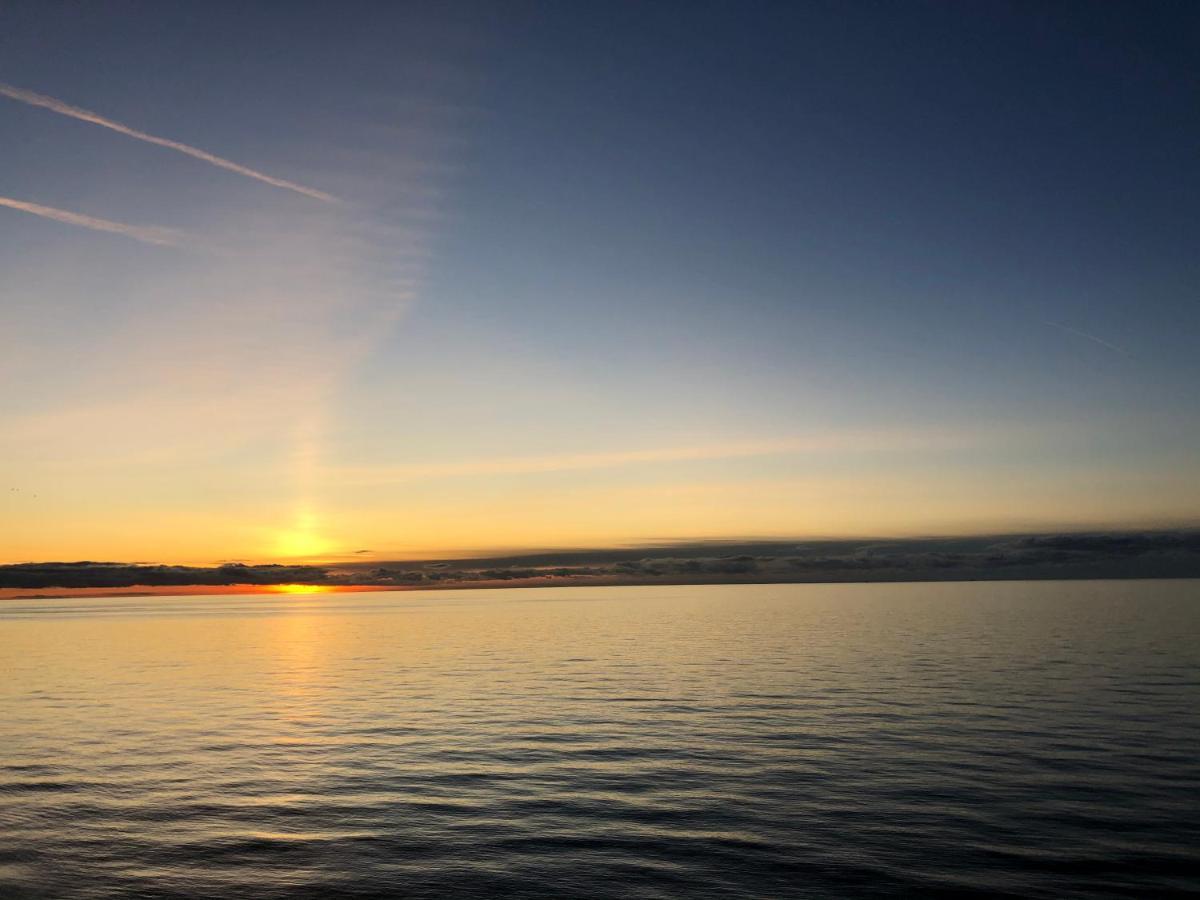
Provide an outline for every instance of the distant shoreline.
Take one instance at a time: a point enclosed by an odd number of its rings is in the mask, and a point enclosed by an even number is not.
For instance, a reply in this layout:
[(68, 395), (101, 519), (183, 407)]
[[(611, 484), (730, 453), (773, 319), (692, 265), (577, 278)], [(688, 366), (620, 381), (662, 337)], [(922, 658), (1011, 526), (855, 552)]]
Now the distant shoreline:
[(1014, 576), (1010, 577), (850, 579), (792, 580), (673, 579), (645, 580), (609, 578), (540, 578), (453, 582), (425, 585), (322, 584), (302, 585), (204, 585), (136, 586), (107, 588), (64, 588), (33, 591), (26, 589), (0, 588), (0, 601), (15, 601), (146, 597), (220, 596), (314, 596), (327, 594), (551, 588), (740, 585), (969, 583), (980, 582), (1199, 580), (1200, 575), (1144, 575), (1097, 577), (1062, 575), (1047, 575), (1039, 577)]
[(613, 548), (540, 551), (506, 556), (416, 560), (354, 559), (335, 563), (251, 564), (230, 562), (210, 567), (94, 561), (0, 564), (0, 599), (47, 599), (77, 596), (227, 594), (295, 594), (329, 592), (605, 585), (870, 583), (1149, 579), (1200, 578), (1200, 528), (1169, 531), (1066, 533), (927, 538), (787, 541), (705, 541)]

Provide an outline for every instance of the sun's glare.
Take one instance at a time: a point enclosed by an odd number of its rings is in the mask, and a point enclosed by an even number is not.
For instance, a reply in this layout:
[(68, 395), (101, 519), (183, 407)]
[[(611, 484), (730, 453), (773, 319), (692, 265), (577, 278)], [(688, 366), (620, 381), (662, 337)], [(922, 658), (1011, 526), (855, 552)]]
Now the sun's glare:
[(331, 586), (308, 584), (279, 584), (269, 586), (268, 590), (273, 593), (294, 594), (311, 594), (324, 593), (332, 591)]
[(319, 531), (317, 517), (311, 510), (305, 509), (297, 516), (291, 527), (276, 533), (274, 540), (274, 550), (277, 557), (291, 559), (309, 559), (326, 555), (333, 550), (334, 544)]

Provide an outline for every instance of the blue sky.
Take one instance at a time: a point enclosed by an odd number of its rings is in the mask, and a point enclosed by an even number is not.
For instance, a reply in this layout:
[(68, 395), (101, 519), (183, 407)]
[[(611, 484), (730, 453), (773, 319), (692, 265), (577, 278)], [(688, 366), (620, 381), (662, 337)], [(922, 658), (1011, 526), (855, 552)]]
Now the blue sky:
[(684, 538), (959, 532), (1034, 527), (1130, 527), (1193, 521), (1198, 507), (1198, 191), (1195, 46), (1200, 16), (1189, 4), (669, 4), (339, 5), (48, 8), (18, 3), (0, 14), (0, 81), (338, 199), (330, 203), (11, 97), (0, 97), (0, 197), (127, 225), (171, 229), (172, 247), (9, 208), (0, 209), (0, 294), (6, 350), (1, 368), (8, 506), (0, 511), (14, 559), (102, 555), (186, 561), (233, 557), (335, 557), (362, 548), (425, 553)]

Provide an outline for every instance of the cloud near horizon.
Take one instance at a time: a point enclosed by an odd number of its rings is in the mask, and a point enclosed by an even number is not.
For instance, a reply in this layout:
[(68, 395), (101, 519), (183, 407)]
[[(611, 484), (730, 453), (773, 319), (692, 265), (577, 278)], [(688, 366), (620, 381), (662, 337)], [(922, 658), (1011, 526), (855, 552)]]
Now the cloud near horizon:
[(1007, 580), (1033, 578), (1115, 578), (1200, 577), (1200, 531), (1070, 533), (930, 539), (741, 542), (710, 541), (612, 549), (563, 551), (465, 559), (343, 563), (339, 565), (248, 565), (230, 562), (213, 568), (105, 562), (50, 562), (0, 566), (0, 588), (11, 589), (304, 583), (332, 586), (418, 587), (465, 586), (482, 582), (590, 583), (635, 582), (758, 582), (793, 583), (883, 581)]
[(695, 461), (708, 461), (812, 453), (855, 452), (899, 452), (941, 449), (961, 449), (975, 446), (992, 434), (983, 429), (906, 429), (851, 429), (770, 440), (717, 443), (624, 451), (566, 454), (382, 466), (349, 466), (325, 469), (324, 475), (332, 483), (343, 485), (383, 485), (416, 480), (493, 475), (516, 475), (618, 468), (632, 465)]

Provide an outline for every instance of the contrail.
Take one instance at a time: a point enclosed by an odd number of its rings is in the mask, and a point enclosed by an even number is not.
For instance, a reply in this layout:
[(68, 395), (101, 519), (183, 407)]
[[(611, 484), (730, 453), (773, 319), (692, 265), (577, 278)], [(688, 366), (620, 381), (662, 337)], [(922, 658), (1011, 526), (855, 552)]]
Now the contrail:
[(48, 109), (59, 114), (94, 124), (142, 141), (171, 149), (216, 166), (271, 185), (327, 202), (338, 202), (338, 198), (330, 194), (254, 170), (188, 145), (156, 136), (134, 129), (90, 111), (70, 105), (51, 97), (0, 83), (0, 95), (31, 105)]
[(137, 226), (89, 216), (77, 213), (0, 196), (0, 205), (68, 224), (123, 235), (147, 243), (158, 245), (178, 245), (183, 237), (182, 233), (171, 229), (152, 226)]
[(1110, 343), (1090, 333), (1059, 323), (1047, 320), (1043, 320), (1043, 324), (1056, 328), (1061, 330), (1090, 340), (1119, 354), (1129, 358), (1133, 358), (1131, 354), (1125, 350)]

